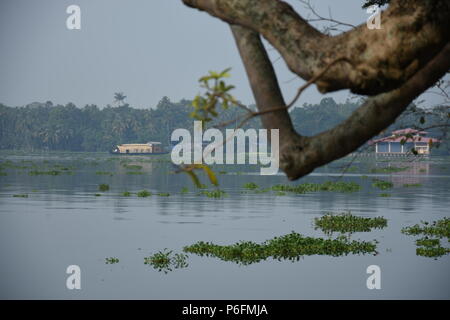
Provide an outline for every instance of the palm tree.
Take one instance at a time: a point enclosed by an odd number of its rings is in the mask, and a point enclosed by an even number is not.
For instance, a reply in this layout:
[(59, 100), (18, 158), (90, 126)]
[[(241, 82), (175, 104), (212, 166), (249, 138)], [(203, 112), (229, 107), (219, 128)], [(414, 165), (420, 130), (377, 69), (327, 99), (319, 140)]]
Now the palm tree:
[(114, 93), (114, 102), (118, 104), (118, 106), (123, 106), (125, 104), (124, 101), (126, 97), (123, 92), (117, 92), (119, 93)]

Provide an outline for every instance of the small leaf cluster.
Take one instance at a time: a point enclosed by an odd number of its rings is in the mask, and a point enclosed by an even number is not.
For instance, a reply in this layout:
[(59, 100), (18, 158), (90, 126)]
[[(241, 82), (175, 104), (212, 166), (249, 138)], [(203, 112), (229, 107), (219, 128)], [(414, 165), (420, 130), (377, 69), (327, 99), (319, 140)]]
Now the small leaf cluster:
[(190, 115), (192, 118), (206, 122), (211, 121), (213, 117), (217, 117), (218, 113), (216, 107), (219, 103), (225, 109), (234, 104), (236, 104), (235, 98), (228, 92), (235, 87), (232, 85), (227, 85), (223, 79), (229, 77), (229, 72), (232, 68), (227, 68), (221, 72), (209, 71), (209, 74), (204, 76), (199, 79), (200, 86), (205, 89), (204, 95), (198, 95), (193, 99), (192, 104), (194, 110)]

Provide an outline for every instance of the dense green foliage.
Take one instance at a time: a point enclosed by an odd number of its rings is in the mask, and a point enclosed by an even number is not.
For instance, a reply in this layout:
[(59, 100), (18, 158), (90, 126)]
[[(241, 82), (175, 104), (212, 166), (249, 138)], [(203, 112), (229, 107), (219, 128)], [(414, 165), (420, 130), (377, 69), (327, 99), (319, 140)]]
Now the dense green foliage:
[(305, 103), (301, 108), (293, 108), (290, 114), (294, 125), (298, 132), (303, 135), (313, 135), (335, 126), (347, 118), (360, 104), (349, 100), (344, 103), (336, 103), (333, 98), (323, 98), (319, 104), (309, 104)]
[[(116, 107), (108, 106), (104, 108), (100, 108), (95, 105), (87, 105), (82, 108), (78, 108), (72, 103), (65, 105), (54, 105), (50, 102), (44, 103), (33, 103), (23, 107), (10, 107), (0, 104), (0, 149), (45, 150), (88, 151), (107, 151), (117, 144), (126, 143), (144, 143), (148, 141), (160, 141), (168, 145), (171, 133), (177, 128), (192, 129), (194, 119), (189, 116), (194, 109), (189, 100), (182, 100), (178, 102), (172, 102), (164, 96), (155, 108), (143, 109), (132, 108), (127, 104), (123, 103)], [(304, 135), (313, 135), (333, 127), (343, 121), (357, 108), (360, 103), (349, 100), (344, 103), (337, 103), (331, 98), (325, 98), (318, 104), (305, 104), (301, 107), (293, 108), (291, 112), (292, 121), (299, 132)], [(446, 119), (444, 115), (438, 112), (433, 113), (427, 112), (423, 117), (423, 109), (415, 108), (402, 115), (392, 127), (387, 130), (419, 124), (422, 116), (425, 120), (425, 126), (440, 123)], [(236, 107), (230, 107), (225, 110), (221, 110), (210, 126), (226, 122), (232, 122), (227, 127), (234, 128), (240, 121), (233, 121), (243, 115), (244, 111)], [(260, 119), (256, 117), (247, 123), (244, 128), (261, 128)], [(450, 149), (450, 143), (446, 142), (446, 145), (435, 151), (446, 154)], [(430, 130), (435, 136), (439, 134)]]

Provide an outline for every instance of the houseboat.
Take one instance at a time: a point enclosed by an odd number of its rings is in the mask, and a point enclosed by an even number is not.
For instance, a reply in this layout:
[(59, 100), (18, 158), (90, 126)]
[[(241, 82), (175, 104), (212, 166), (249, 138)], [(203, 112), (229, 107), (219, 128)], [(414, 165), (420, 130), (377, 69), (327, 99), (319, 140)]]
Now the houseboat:
[(427, 137), (428, 132), (416, 130), (411, 128), (410, 128), (393, 131), (391, 135), (386, 137), (370, 141), (370, 144), (375, 145), (375, 153), (383, 155), (403, 155), (410, 154), (414, 150), (420, 155), (429, 155), (431, 145), (440, 142), (438, 139)]
[(115, 146), (110, 152), (111, 154), (124, 155), (155, 155), (166, 154), (170, 152), (163, 149), (161, 142), (148, 142), (143, 144), (123, 144)]

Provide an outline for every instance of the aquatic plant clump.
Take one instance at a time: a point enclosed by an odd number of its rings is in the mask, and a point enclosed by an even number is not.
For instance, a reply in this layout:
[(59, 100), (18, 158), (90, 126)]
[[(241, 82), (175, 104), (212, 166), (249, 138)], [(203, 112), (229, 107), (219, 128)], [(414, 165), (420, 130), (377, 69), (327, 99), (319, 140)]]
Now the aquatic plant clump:
[(141, 170), (143, 167), (140, 165), (132, 165), (124, 164), (123, 167), (124, 167), (131, 170)]
[(26, 194), (14, 194), (13, 197), (28, 198), (28, 195)]
[(372, 182), (373, 180), (372, 186), (377, 188), (383, 190), (389, 189), (393, 187), (393, 183), (386, 181), (378, 179), (373, 179)]
[(371, 172), (374, 173), (391, 173), (404, 171), (409, 169), (409, 167), (402, 167), (388, 166), (390, 167), (376, 168), (371, 169)]
[(182, 194), (187, 193), (189, 192), (189, 189), (186, 187), (184, 187), (181, 189), (181, 193), (184, 193)]
[(314, 220), (315, 225), (315, 229), (320, 229), (324, 232), (328, 234), (334, 232), (348, 233), (359, 232), (368, 232), (374, 229), (381, 229), (387, 227), (387, 220), (382, 217), (376, 217), (372, 218), (368, 217), (362, 217), (353, 215), (349, 212), (338, 214), (337, 216), (330, 213), (323, 216)]
[(208, 191), (206, 190), (201, 192), (200, 191), (199, 195), (204, 195), (210, 198), (220, 198), (226, 196), (226, 192), (221, 190), (216, 190)]
[(108, 191), (110, 187), (109, 186), (108, 184), (100, 184), (98, 188), (100, 192), (101, 191)]
[(252, 182), (248, 182), (250, 183), (245, 183), (243, 187), (246, 189), (247, 189), (253, 190), (258, 188), (260, 187), (256, 184)]
[(114, 264), (119, 263), (119, 259), (115, 257), (108, 257), (110, 258), (105, 258), (105, 263), (108, 264)]
[(276, 185), (272, 187), (272, 190), (277, 191), (287, 192), (291, 192), (301, 194), (309, 192), (327, 191), (332, 192), (355, 192), (360, 190), (361, 186), (354, 182), (346, 182), (340, 181), (336, 182), (328, 181), (321, 184), (315, 183), (305, 183), (298, 185)]
[(404, 184), (403, 187), (408, 187), (406, 188), (411, 187), (419, 187), (423, 186), (419, 183), (414, 183), (416, 184)]
[(402, 228), (402, 233), (409, 235), (420, 235), (420, 234), (439, 237), (440, 238), (450, 238), (450, 218), (443, 218), (443, 219), (435, 221), (430, 224), (429, 222), (422, 222), (422, 226), (418, 224), (408, 227)]
[(151, 265), (155, 269), (159, 271), (163, 271), (165, 274), (172, 270), (172, 268), (176, 269), (185, 268), (188, 266), (187, 259), (187, 255), (181, 253), (177, 253), (172, 256), (172, 251), (168, 251), (167, 249), (162, 250), (164, 251), (160, 251), (148, 257), (144, 257), (144, 264)]
[(138, 197), (148, 197), (152, 195), (152, 193), (146, 190), (141, 190), (143, 191), (139, 191), (137, 194)]
[[(441, 246), (441, 239), (447, 238), (447, 242), (450, 242), (450, 218), (443, 218), (443, 219), (435, 221), (431, 224), (427, 222), (422, 222), (422, 226), (418, 224), (408, 227), (402, 228), (402, 233), (409, 235), (425, 235), (425, 237), (420, 239), (416, 239), (416, 253), (418, 256), (431, 257), (436, 259), (439, 257), (450, 253), (450, 248), (448, 248)], [(429, 238), (429, 236), (433, 237), (435, 238)]]
[(216, 257), (225, 261), (230, 261), (245, 265), (265, 260), (270, 257), (279, 260), (285, 260), (298, 261), (302, 256), (311, 255), (321, 255), (340, 256), (350, 254), (367, 254), (365, 253), (377, 254), (376, 247), (376, 241), (372, 242), (358, 241), (351, 241), (344, 237), (339, 237), (335, 239), (329, 239), (306, 237), (297, 233), (293, 232), (284, 236), (274, 238), (261, 243), (257, 243), (249, 241), (244, 241), (231, 245), (223, 246), (201, 241), (189, 246), (182, 248), (185, 252), (197, 254), (201, 256), (209, 256)]
[(29, 172), (29, 175), (35, 176), (36, 175), (49, 175), (56, 176), (61, 174), (61, 171), (56, 170), (44, 171), (38, 171), (34, 170)]

